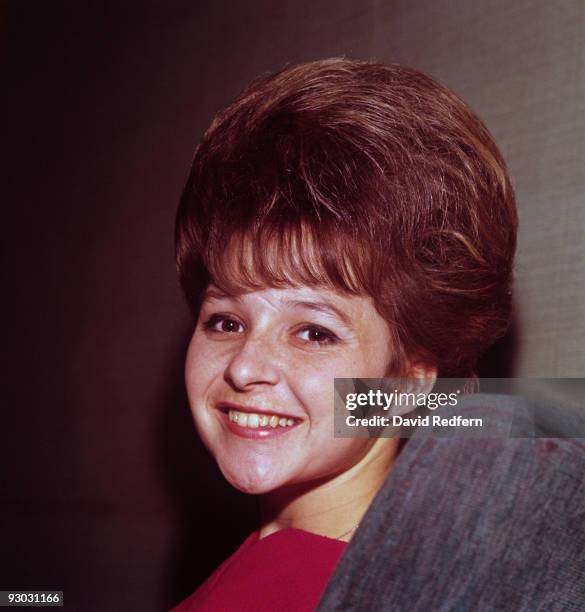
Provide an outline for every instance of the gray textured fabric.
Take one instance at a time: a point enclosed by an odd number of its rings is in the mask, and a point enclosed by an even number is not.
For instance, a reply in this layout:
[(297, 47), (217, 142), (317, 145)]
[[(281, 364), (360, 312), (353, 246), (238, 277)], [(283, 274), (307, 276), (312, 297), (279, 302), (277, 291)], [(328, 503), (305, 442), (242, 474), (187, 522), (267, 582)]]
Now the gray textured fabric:
[[(415, 436), (406, 445), (389, 477), (374, 501), (338, 566), (320, 603), (319, 610), (468, 611), (585, 611), (585, 439), (461, 439), (419, 438)], [(510, 422), (510, 399), (483, 396), (486, 405), (500, 412), (504, 429)], [(523, 424), (516, 414), (514, 429), (517, 435)], [(481, 403), (476, 397), (473, 402), (476, 409)]]

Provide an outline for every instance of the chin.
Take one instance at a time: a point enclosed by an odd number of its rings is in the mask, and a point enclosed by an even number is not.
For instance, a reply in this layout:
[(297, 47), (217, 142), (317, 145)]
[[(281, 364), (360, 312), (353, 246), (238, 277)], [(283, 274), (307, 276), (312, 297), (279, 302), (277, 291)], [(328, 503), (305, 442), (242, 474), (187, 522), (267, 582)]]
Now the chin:
[(274, 475), (273, 470), (268, 472), (259, 468), (244, 470), (242, 464), (234, 468), (220, 465), (219, 466), (224, 476), (231, 486), (244, 493), (254, 495), (267, 494), (287, 484), (287, 479), (280, 477)]
[(235, 481), (228, 479), (228, 482), (236, 489), (243, 493), (251, 495), (260, 495), (267, 494), (274, 490), (272, 486), (259, 483), (243, 483), (240, 481)]
[(244, 493), (252, 495), (260, 495), (269, 493), (277, 489), (283, 485), (256, 479), (244, 478), (229, 476), (224, 475), (231, 486)]

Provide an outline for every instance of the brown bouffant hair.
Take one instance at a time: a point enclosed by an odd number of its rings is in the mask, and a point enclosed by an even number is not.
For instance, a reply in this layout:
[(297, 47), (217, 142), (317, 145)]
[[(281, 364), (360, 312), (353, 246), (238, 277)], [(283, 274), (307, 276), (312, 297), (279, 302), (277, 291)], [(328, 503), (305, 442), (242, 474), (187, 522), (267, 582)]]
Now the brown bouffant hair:
[(190, 175), (179, 206), (176, 227), (176, 260), (182, 287), (196, 313), (209, 282), (234, 295), (261, 288), (305, 285), (332, 288), (346, 293), (371, 296), (379, 313), (388, 322), (393, 336), (394, 356), (387, 373), (403, 376), (408, 363), (417, 362), (436, 366), (441, 377), (473, 377), (477, 359), (508, 327), (511, 316), (511, 283), (517, 224), (515, 199), (504, 161), (486, 127), (461, 99), (424, 73), (403, 66), (342, 59), (331, 59), (286, 67), (279, 72), (256, 79), (227, 108), (216, 115), (196, 151)]

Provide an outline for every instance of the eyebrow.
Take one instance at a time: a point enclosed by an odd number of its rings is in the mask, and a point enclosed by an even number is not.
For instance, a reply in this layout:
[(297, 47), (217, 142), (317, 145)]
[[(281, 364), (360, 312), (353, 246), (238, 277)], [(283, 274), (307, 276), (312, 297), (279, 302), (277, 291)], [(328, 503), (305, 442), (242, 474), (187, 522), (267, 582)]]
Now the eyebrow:
[(341, 320), (347, 327), (352, 328), (351, 319), (340, 309), (330, 302), (324, 301), (302, 300), (294, 300), (286, 299), (282, 301), (287, 305), (294, 307), (303, 307), (311, 310), (328, 314), (332, 314)]
[[(294, 299), (284, 298), (283, 304), (290, 307), (299, 307), (335, 316), (343, 322), (348, 328), (353, 329), (352, 321), (348, 315), (329, 301)], [(241, 296), (229, 294), (217, 288), (208, 288), (204, 294), (203, 301), (210, 299), (232, 299), (240, 302)]]
[(229, 294), (217, 288), (207, 288), (203, 296), (203, 301), (210, 299), (233, 299), (239, 301), (240, 297), (238, 296)]

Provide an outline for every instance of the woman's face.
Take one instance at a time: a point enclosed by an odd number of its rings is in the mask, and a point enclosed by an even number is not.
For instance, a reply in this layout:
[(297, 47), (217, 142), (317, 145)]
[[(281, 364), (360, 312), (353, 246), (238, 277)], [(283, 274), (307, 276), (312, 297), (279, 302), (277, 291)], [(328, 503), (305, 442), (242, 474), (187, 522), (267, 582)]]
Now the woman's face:
[(223, 294), (212, 285), (208, 288), (188, 351), (185, 374), (190, 405), (198, 432), (218, 463), (223, 474), (234, 487), (249, 493), (267, 493), (285, 485), (299, 484), (340, 474), (354, 465), (365, 456), (375, 441), (361, 438), (345, 439), (333, 437), (334, 399), (333, 378), (383, 378), (391, 356), (390, 332), (387, 324), (376, 311), (371, 298), (350, 296), (329, 289), (295, 288), (258, 290), (236, 297)]

